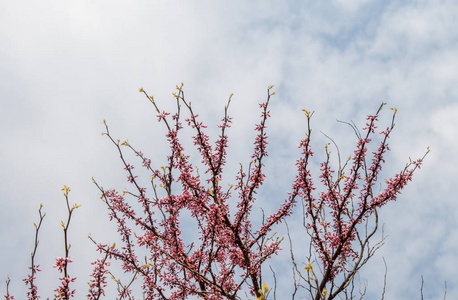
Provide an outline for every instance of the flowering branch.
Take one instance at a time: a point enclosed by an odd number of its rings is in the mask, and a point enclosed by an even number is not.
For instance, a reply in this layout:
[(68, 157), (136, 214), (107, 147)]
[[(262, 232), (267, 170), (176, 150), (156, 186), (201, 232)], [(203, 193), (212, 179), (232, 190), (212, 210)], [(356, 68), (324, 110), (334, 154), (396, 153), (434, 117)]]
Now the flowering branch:
[[(105, 255), (102, 259), (98, 259), (90, 263), (95, 266), (91, 275), (92, 279), (88, 282), (89, 288), (89, 292), (86, 297), (89, 299), (99, 300), (102, 295), (105, 296), (105, 292), (104, 289), (107, 285), (106, 278), (106, 274), (110, 272), (106, 268), (110, 266), (110, 262), (107, 260), (111, 257), (109, 253), (105, 253)], [(99, 249), (107, 246), (105, 245), (98, 245)], [(89, 238), (95, 243), (95, 242), (89, 234)], [(112, 247), (116, 247), (114, 243)]]
[(74, 204), (71, 208), (69, 202), (68, 195), (70, 191), (70, 188), (64, 185), (63, 189), (66, 202), (67, 206), (68, 216), (66, 224), (61, 220), (61, 226), (63, 227), (64, 235), (65, 257), (57, 257), (54, 266), (56, 268), (58, 268), (59, 272), (64, 274), (59, 278), (61, 281), (61, 285), (53, 291), (57, 292), (55, 293), (55, 299), (62, 299), (67, 300), (74, 296), (75, 290), (70, 290), (69, 285), (70, 283), (75, 281), (76, 277), (71, 278), (68, 274), (68, 264), (72, 262), (69, 256), (69, 251), (72, 245), (68, 243), (68, 230), (72, 215), (73, 211), (81, 206)]
[(6, 282), (6, 294), (4, 295), (5, 299), (6, 300), (11, 300), (15, 299), (15, 297), (11, 295), (10, 296), (9, 289), (10, 279), (8, 275)]
[[(383, 155), (389, 150), (388, 141), (389, 136), (395, 125), (394, 121), (396, 113), (395, 108), (390, 126), (379, 132), (381, 141), (376, 151), (372, 152), (372, 159), (370, 163), (366, 161), (368, 147), (375, 132), (378, 115), (386, 103), (382, 103), (375, 115), (368, 115), (365, 128), (365, 136), (361, 136), (356, 129), (358, 140), (354, 156), (349, 157), (343, 168), (340, 163), (337, 172), (331, 168), (329, 144), (325, 145), (326, 159), (321, 165), (321, 180), (326, 190), (320, 193), (317, 199), (314, 194), (315, 187), (308, 167), (309, 159), (313, 154), (310, 147), (310, 119), (312, 114), (303, 109), (307, 118), (308, 130), (306, 137), (301, 143), (303, 157), (297, 160), (298, 174), (293, 185), (293, 195), (299, 195), (303, 203), (304, 215), (304, 226), (311, 237), (314, 253), (321, 259), (322, 273), (322, 278), (318, 278), (309, 260), (305, 268), (308, 277), (303, 277), (296, 267), (295, 272), (308, 282), (308, 290), (314, 300), (333, 299), (346, 289), (353, 280), (355, 275), (383, 244), (384, 238), (373, 246), (369, 242), (378, 229), (378, 209), (390, 201), (396, 200), (397, 196), (411, 179), (415, 170), (420, 167), (423, 160), (428, 152), (421, 158), (415, 161), (410, 161), (401, 172), (385, 180), (386, 188), (378, 194), (372, 191), (385, 160)], [(372, 230), (368, 227), (369, 219), (373, 215)], [(351, 165), (348, 172), (344, 169), (350, 163)], [(362, 223), (366, 224), (361, 228)], [(336, 172), (337, 176), (333, 177)]]
[(29, 268), (31, 271), (27, 278), (23, 279), (26, 285), (29, 285), (29, 290), (27, 293), (27, 298), (30, 299), (39, 299), (40, 297), (38, 296), (37, 287), (34, 283), (34, 279), (36, 279), (36, 278), (35, 274), (40, 271), (39, 266), (40, 265), (35, 265), (35, 257), (39, 242), (38, 237), (39, 231), (43, 220), (46, 215), (46, 213), (42, 214), (42, 209), (43, 205), (41, 204), (40, 203), (39, 214), (39, 221), (38, 226), (35, 222), (34, 224), (35, 230), (35, 234), (34, 247), (33, 251), (31, 254), (31, 265)]

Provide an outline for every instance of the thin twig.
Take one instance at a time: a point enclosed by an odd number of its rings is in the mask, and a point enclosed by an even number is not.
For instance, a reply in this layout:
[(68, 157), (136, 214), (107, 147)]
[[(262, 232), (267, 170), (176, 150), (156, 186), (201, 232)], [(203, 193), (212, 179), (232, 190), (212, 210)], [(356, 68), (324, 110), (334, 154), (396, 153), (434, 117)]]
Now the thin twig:
[(447, 283), (445, 280), (444, 294), (444, 300), (446, 299), (447, 289)]
[(421, 286), (420, 290), (421, 296), (421, 300), (425, 299), (423, 297), (423, 286), (424, 284), (423, 275), (421, 275)]
[(384, 300), (384, 298), (386, 290), (387, 274), (387, 266), (384, 256), (383, 258), (382, 256), (385, 267), (384, 282), (383, 288), (382, 295), (382, 296), (381, 300)]
[(270, 268), (272, 272), (274, 280), (274, 284), (273, 295), (274, 300), (276, 300), (276, 296), (277, 282), (275, 271), (273, 269), (271, 265), (269, 265)]

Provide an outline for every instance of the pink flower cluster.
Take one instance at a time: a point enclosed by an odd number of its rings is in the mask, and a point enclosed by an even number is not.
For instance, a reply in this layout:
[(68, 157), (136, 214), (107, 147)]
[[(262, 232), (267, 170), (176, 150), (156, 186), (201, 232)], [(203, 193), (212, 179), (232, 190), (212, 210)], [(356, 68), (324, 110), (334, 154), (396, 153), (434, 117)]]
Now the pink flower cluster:
[(23, 279), (26, 285), (30, 285), (29, 290), (27, 293), (27, 298), (30, 299), (37, 299), (41, 298), (38, 295), (38, 289), (34, 282), (34, 281), (36, 278), (35, 273), (42, 271), (39, 269), (39, 265), (34, 265), (31, 267), (28, 268), (31, 270), (31, 273), (27, 275), (27, 278)]
[(13, 300), (16, 298), (8, 293), (4, 295), (5, 299), (6, 300)]
[(105, 296), (105, 292), (104, 289), (107, 285), (106, 278), (106, 273), (108, 272), (106, 268), (110, 266), (110, 262), (107, 261), (108, 256), (103, 257), (105, 258), (95, 260), (91, 263), (94, 267), (92, 274), (90, 275), (92, 278), (89, 283), (89, 292), (87, 295), (87, 299), (95, 299), (93, 300), (99, 299), (102, 295)]
[(67, 265), (72, 262), (74, 262), (68, 257), (57, 257), (56, 262), (53, 267), (58, 269), (60, 273), (64, 273), (64, 276), (59, 277), (59, 280), (61, 280), (61, 282), (60, 286), (55, 289), (56, 294), (55, 295), (55, 299), (63, 299), (67, 300), (74, 296), (75, 292), (75, 290), (70, 290), (69, 285), (70, 283), (75, 282), (76, 278), (77, 277), (71, 278), (67, 273)]

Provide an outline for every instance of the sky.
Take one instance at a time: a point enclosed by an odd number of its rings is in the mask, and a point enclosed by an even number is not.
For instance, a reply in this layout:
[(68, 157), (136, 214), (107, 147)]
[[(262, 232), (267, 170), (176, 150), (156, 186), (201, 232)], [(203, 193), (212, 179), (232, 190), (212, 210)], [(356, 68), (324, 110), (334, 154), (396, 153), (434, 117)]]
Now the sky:
[[(0, 293), (4, 294), (7, 275), (11, 278), (10, 291), (19, 299), (25, 297), (26, 287), (21, 280), (27, 275), (40, 202), (46, 215), (40, 234), (37, 261), (43, 270), (38, 276), (39, 291), (43, 297), (51, 297), (58, 282), (53, 258), (63, 255), (63, 237), (59, 223), (66, 217), (65, 201), (61, 190), (64, 184), (71, 188), (70, 201), (82, 205), (75, 213), (70, 226), (71, 256), (75, 262), (69, 271), (77, 277), (77, 298), (84, 298), (91, 267), (89, 262), (99, 257), (87, 237), (90, 232), (97, 241), (109, 242), (116, 239), (116, 226), (108, 222), (107, 212), (91, 177), (104, 187), (121, 189), (128, 184), (115, 148), (101, 133), (104, 129), (102, 121), (106, 120), (112, 134), (122, 140), (127, 139), (160, 166), (167, 151), (163, 127), (157, 121), (153, 107), (139, 91), (142, 86), (164, 110), (173, 110), (173, 93), (176, 85), (183, 82), (186, 97), (209, 127), (208, 132), (214, 136), (229, 95), (234, 94), (229, 110), (234, 120), (229, 136), (233, 146), (229, 152), (228, 173), (234, 172), (239, 162), (248, 163), (254, 135), (253, 129), (260, 113), (258, 103), (265, 101), (268, 85), (275, 84), (268, 127), (270, 156), (266, 162), (267, 183), (260, 197), (261, 205), (273, 211), (286, 196), (295, 175), (294, 163), (299, 153), (297, 147), (306, 129), (302, 109), (313, 111), (312, 126), (316, 165), (324, 157), (325, 133), (336, 141), (344, 157), (352, 154), (355, 138), (352, 129), (336, 120), (352, 121), (361, 129), (366, 115), (375, 113), (382, 102), (388, 103), (380, 118), (381, 125), (387, 126), (391, 116), (390, 107), (397, 107), (396, 126), (390, 140), (391, 149), (383, 175), (390, 176), (404, 167), (409, 158), (421, 158), (429, 146), (431, 151), (398, 200), (384, 207), (380, 214), (386, 236), (385, 244), (361, 272), (362, 281), (368, 281), (368, 299), (381, 299), (385, 268), (383, 257), (388, 267), (385, 299), (420, 299), (421, 277), (425, 299), (443, 299), (445, 289), (448, 299), (458, 299), (458, 203), (455, 188), (458, 183), (456, 175), (458, 138), (458, 3), (454, 1), (370, 1), (366, 0), (292, 1), (85, 1), (1, 1), (0, 5), (0, 242)], [(285, 252), (271, 262), (280, 266), (282, 292), (290, 297), (291, 279), (290, 268), (281, 263), (288, 260), (288, 247), (285, 243)], [(308, 240), (305, 233), (296, 232), (293, 225), (296, 252)], [(301, 217), (298, 210), (288, 223)]]

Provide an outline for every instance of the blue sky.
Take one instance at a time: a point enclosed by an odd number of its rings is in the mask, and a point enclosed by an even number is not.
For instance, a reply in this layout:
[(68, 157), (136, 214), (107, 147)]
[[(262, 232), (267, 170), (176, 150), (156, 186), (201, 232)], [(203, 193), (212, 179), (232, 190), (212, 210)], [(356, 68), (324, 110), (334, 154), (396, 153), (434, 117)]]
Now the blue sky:
[[(72, 187), (71, 200), (83, 205), (75, 214), (71, 227), (72, 257), (79, 262), (71, 267), (85, 293), (90, 261), (98, 257), (86, 236), (90, 231), (97, 240), (115, 240), (115, 230), (109, 224), (92, 177), (105, 187), (123, 188), (127, 183), (115, 149), (100, 135), (106, 118), (114, 136), (130, 141), (160, 164), (167, 150), (163, 142), (163, 129), (156, 121), (154, 109), (138, 91), (139, 86), (154, 96), (164, 109), (173, 109), (171, 98), (175, 85), (184, 82), (186, 95), (210, 126), (220, 119), (229, 94), (235, 93), (230, 109), (235, 122), (229, 136), (235, 146), (228, 161), (237, 168), (238, 162), (248, 162), (253, 135), (252, 129), (259, 114), (257, 104), (265, 99), (267, 85), (274, 84), (277, 94), (271, 103), (269, 181), (263, 200), (272, 209), (282, 201), (291, 186), (298, 143), (305, 131), (302, 107), (315, 112), (312, 122), (317, 163), (322, 155), (320, 151), (327, 141), (319, 132), (332, 136), (345, 154), (350, 153), (354, 142), (352, 131), (334, 120), (352, 120), (361, 128), (366, 114), (374, 113), (382, 101), (398, 109), (396, 128), (391, 139), (392, 150), (385, 171), (388, 176), (402, 168), (409, 157), (421, 157), (429, 145), (432, 151), (398, 201), (383, 208), (381, 216), (388, 237), (384, 246), (362, 274), (369, 282), (368, 291), (378, 300), (383, 282), (383, 255), (388, 265), (386, 299), (418, 298), (422, 274), (425, 280), (424, 299), (443, 299), (443, 284), (447, 280), (447, 299), (457, 299), (458, 234), (456, 185), (458, 110), (458, 4), (454, 1), (233, 1), (227, 3), (208, 1), (112, 1), (108, 4), (101, 1), (0, 1), (0, 139), (0, 204), (1, 277), (12, 277), (11, 289), (18, 299), (26, 293), (22, 281), (26, 274), (39, 203), (43, 203), (47, 214), (40, 237), (38, 260), (43, 269), (39, 282), (42, 296), (50, 296), (57, 283), (57, 272), (51, 268), (54, 258), (63, 254), (60, 220), (66, 215), (61, 189), (64, 184)], [(380, 121), (388, 122), (391, 112), (386, 109)], [(290, 278), (286, 269), (283, 281), (286, 287)], [(208, 131), (217, 134), (215, 126)]]

